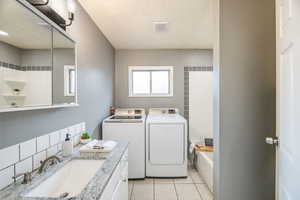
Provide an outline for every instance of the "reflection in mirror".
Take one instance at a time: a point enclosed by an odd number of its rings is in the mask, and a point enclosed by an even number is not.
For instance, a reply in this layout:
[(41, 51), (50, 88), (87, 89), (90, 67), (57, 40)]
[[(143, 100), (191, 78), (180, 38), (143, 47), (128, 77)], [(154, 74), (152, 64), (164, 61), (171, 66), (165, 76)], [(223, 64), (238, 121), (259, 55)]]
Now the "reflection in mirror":
[(53, 30), (53, 104), (58, 105), (56, 104), (76, 103), (76, 74), (75, 51), (75, 43), (56, 30)]
[(51, 52), (52, 42), (52, 31), (50, 26), (37, 16), (16, 1), (8, 0), (1, 0), (0, 3), (0, 108), (26, 107), (33, 106), (46, 106), (52, 104), (52, 73), (51, 60), (52, 56)]

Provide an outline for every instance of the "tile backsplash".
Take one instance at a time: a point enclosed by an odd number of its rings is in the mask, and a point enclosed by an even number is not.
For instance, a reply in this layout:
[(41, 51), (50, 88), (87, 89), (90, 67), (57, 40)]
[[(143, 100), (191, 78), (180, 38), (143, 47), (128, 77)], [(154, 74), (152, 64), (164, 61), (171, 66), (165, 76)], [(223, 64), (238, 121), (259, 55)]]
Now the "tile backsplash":
[(28, 172), (39, 167), (40, 165), (40, 161), (44, 160), (48, 157), (54, 155), (58, 153), (62, 150), (62, 143), (64, 140), (67, 133), (71, 135), (73, 142), (74, 146), (80, 143), (80, 134), (85, 131), (85, 121), (66, 128), (44, 135), (34, 138), (29, 140), (0, 150), (0, 190), (4, 188), (13, 183), (13, 176), (21, 173)]

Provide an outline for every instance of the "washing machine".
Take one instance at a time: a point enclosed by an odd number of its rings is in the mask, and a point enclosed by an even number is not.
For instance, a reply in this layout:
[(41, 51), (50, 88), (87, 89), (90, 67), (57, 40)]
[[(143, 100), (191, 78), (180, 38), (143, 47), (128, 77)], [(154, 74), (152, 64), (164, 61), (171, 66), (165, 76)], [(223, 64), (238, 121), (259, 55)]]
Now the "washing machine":
[(187, 123), (184, 117), (180, 116), (178, 109), (174, 108), (150, 108), (146, 122), (146, 177), (186, 177), (187, 175)]
[(106, 140), (129, 141), (128, 156), (128, 175), (129, 179), (141, 179), (145, 178), (145, 122), (146, 120), (145, 109), (119, 108), (115, 110), (115, 115), (109, 117), (103, 121), (102, 126), (102, 131), (103, 139)]

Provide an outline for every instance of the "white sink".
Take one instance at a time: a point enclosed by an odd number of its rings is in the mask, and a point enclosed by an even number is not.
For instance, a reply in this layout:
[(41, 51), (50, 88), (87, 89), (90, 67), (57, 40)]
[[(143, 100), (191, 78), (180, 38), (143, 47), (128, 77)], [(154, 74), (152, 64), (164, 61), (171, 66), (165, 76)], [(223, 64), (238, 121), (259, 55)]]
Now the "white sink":
[(64, 166), (48, 178), (35, 188), (23, 196), (28, 197), (54, 197), (52, 198), (63, 196), (64, 193), (68, 197), (72, 197), (76, 196), (81, 193), (81, 192), (97, 172), (104, 162), (104, 160), (71, 160)]

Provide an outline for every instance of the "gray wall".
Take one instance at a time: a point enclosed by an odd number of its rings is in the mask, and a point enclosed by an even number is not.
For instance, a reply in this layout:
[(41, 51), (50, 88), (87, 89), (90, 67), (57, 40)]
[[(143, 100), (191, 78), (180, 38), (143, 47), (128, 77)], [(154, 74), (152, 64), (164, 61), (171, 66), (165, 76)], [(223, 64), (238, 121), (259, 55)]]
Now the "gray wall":
[(23, 49), (21, 52), (21, 65), (24, 66), (51, 66), (52, 61), (51, 60), (52, 56), (51, 54), (51, 50), (41, 49)]
[(52, 131), (63, 128), (82, 121), (87, 122), (87, 130), (98, 137), (99, 130), (98, 126), (103, 118), (108, 115), (109, 106), (113, 104), (113, 87), (114, 83), (113, 79), (114, 69), (114, 48), (104, 36), (87, 14), (78, 4), (75, 14), (75, 20), (69, 31), (73, 38), (77, 41), (78, 47), (77, 51), (78, 61), (78, 95), (80, 107), (72, 108), (53, 109), (43, 110), (27, 111), (8, 113), (0, 113), (0, 149), (13, 144), (41, 135), (49, 133)]
[[(184, 106), (184, 67), (188, 65), (195, 66), (212, 66), (213, 59), (212, 58), (212, 50), (116, 50), (115, 61), (116, 65), (115, 70), (115, 107), (140, 107), (144, 108), (155, 107), (176, 107), (180, 109), (181, 114), (183, 114)], [(174, 97), (165, 97), (161, 98), (155, 97), (146, 98), (138, 97), (128, 97), (129, 93), (128, 88), (128, 66), (144, 66), (142, 65), (155, 66), (174, 66)]]
[(12, 64), (19, 65), (21, 64), (20, 49), (16, 47), (1, 41), (0, 42), (0, 61)]
[[(220, 128), (215, 130), (217, 140), (217, 156), (220, 160), (216, 164), (218, 170), (216, 174), (219, 175), (219, 181), (216, 185), (216, 200), (275, 200), (275, 157), (274, 147), (264, 144), (265, 136), (275, 136), (275, 82), (276, 59), (275, 50), (275, 1), (271, 0), (221, 0), (220, 5), (220, 65), (215, 66), (217, 72), (219, 71), (220, 80), (219, 84), (220, 88), (219, 98), (220, 102), (220, 107), (219, 124), (217, 120), (214, 124)], [(215, 109), (219, 106), (215, 104)], [(217, 78), (219, 74), (215, 74)]]

